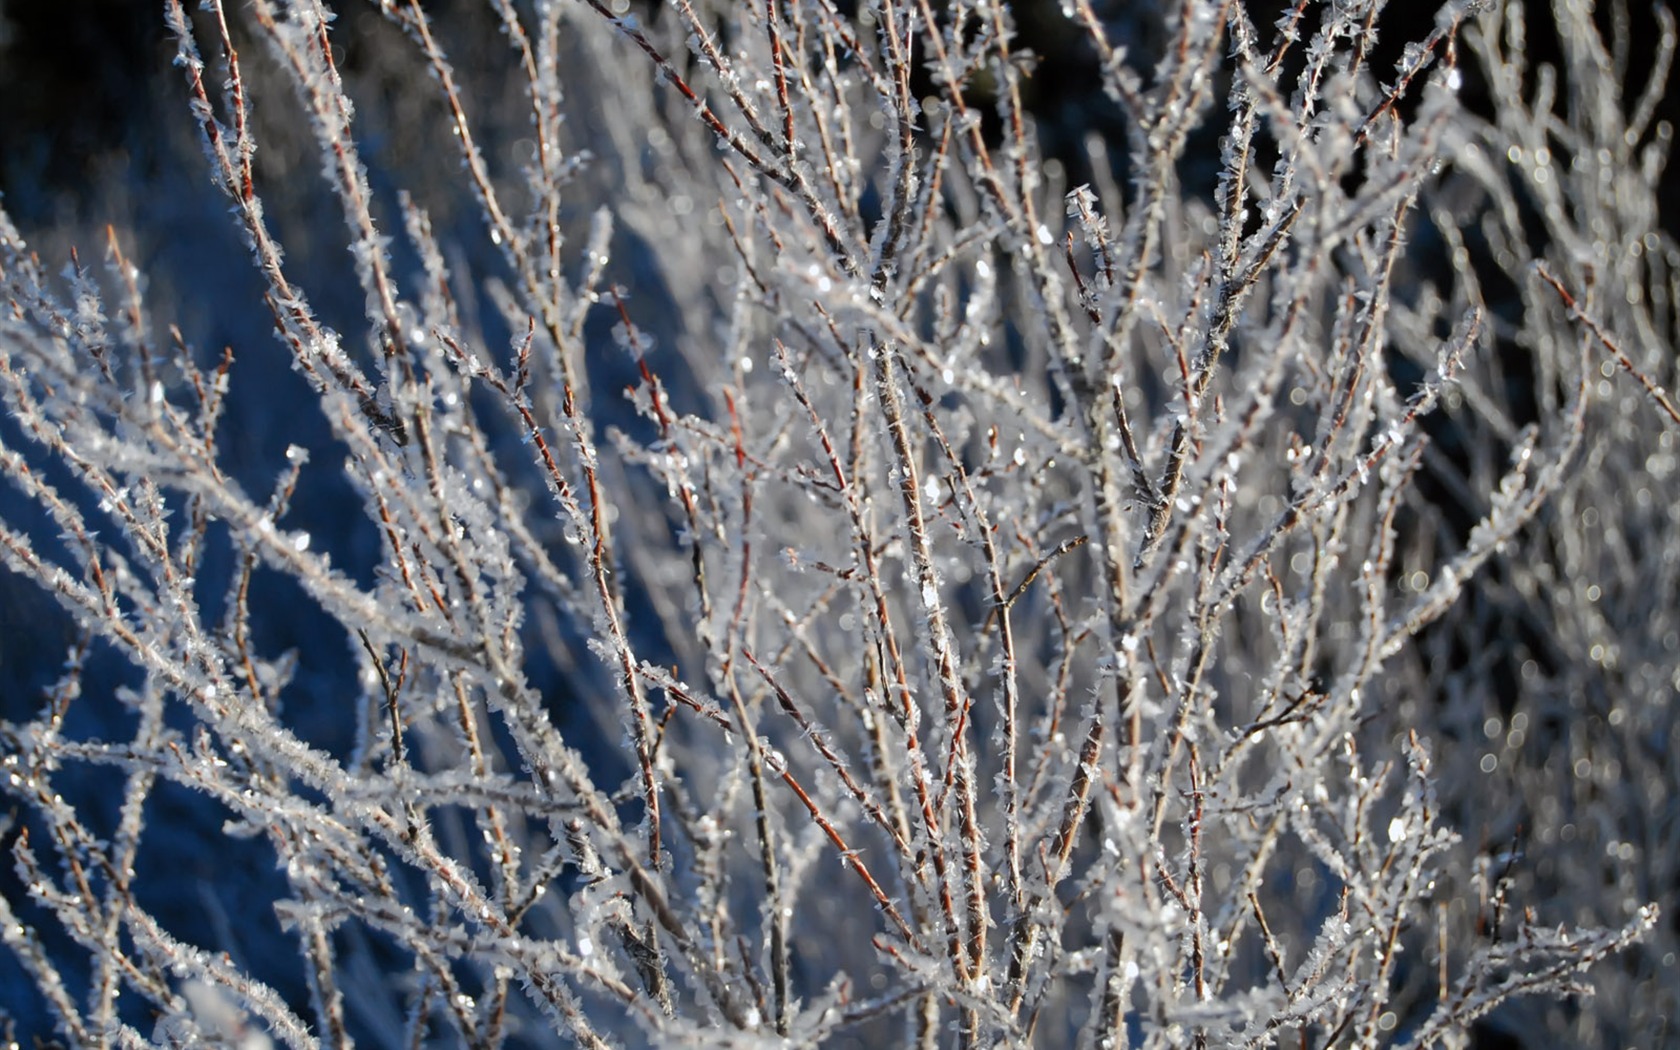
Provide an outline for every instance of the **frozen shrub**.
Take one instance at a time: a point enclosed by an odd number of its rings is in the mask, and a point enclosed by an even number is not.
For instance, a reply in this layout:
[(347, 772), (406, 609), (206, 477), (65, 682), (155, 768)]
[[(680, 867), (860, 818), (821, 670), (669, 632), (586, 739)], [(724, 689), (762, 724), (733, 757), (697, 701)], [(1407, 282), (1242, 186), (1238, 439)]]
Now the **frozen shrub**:
[[(76, 636), (44, 705), (0, 729), (17, 882), (0, 900), (0, 931), (30, 987), (4, 986), (11, 1020), (70, 1045), (1076, 1046), (1463, 1046), (1487, 1016), (1534, 1039), (1653, 1045), (1674, 1004), (1639, 988), (1674, 959), (1657, 904), (1675, 893), (1669, 752), (1676, 673), (1672, 251), (1654, 218), (1669, 129), (1652, 121), (1675, 37), (1666, 15), (1652, 85), (1626, 98), (1627, 28), (1606, 43), (1583, 4), (1558, 0), (1566, 68), (1524, 69), (1521, 9), (1448, 2), (1415, 40), (1378, 52), (1379, 0), (1287, 5), (1275, 23), (1230, 0), (1139, 6), (1126, 23), (1075, 0), (1060, 13), (1126, 133), (1086, 143), (1087, 185), (1044, 160), (1021, 94), (1035, 67), (1004, 4), (678, 1), (653, 13), (601, 0), (491, 0), (495, 57), (466, 13), (386, 0), (338, 28), (320, 2), (165, 5), (209, 177), (259, 277), (196, 308), (236, 319), (226, 354), (170, 328), (118, 235), (55, 272), (0, 218), (1, 557), (64, 613)], [(256, 851), (266, 867), (231, 918), (181, 904)], [(299, 403), (251, 409), (273, 354), (290, 361)], [(1590, 966), (1611, 992), (1612, 1018), (1576, 1001)], [(348, 250), (352, 309), (329, 264), (322, 244)], [(1472, 78), (1496, 103), (1480, 117), (1459, 98)]]

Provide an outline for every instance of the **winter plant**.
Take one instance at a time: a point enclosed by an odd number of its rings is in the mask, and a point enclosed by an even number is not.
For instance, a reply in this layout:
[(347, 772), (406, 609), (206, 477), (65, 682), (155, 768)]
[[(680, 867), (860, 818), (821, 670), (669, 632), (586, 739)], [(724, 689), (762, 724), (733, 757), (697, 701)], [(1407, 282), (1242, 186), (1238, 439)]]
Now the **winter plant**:
[(9, 588), (44, 595), (70, 635), (45, 699), (8, 697), (0, 741), (9, 861), (0, 925), (15, 977), (0, 985), (10, 1035), (71, 1046), (1462, 1047), (1487, 1023), (1545, 1045), (1656, 1046), (1673, 1037), (1675, 933), (1657, 911), (1680, 884), (1673, 755), (1680, 674), (1680, 544), (1673, 400), (1677, 256), (1655, 215), (1671, 129), (1655, 119), (1676, 37), (1665, 11), (1654, 43), (1579, 0), (1550, 5), (1563, 63), (1528, 64), (1521, 5), (1445, 2), (1412, 40), (1387, 39), (1383, 0), (1196, 1), (1038, 10), (1099, 73), (1079, 105), (1107, 108), (1123, 132), (1075, 141), (1078, 163), (1048, 157), (1024, 99), (1036, 73), (1011, 7), (995, 0), (674, 0), (654, 11), (615, 0), (489, 0), (485, 10), (384, 0), (335, 18), (319, 0), (166, 1), (177, 75), (211, 190), (256, 279), (151, 291), (122, 233), (48, 264), (0, 214), (0, 546)]

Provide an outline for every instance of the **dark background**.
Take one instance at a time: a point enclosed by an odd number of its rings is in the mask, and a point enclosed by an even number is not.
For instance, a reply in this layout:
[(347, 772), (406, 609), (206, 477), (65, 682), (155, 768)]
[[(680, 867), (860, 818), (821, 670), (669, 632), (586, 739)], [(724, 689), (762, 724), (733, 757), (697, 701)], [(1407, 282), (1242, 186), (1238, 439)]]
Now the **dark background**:
[[(30, 227), (85, 210), (87, 193), (97, 181), (157, 166), (155, 122), (179, 122), (185, 111), (159, 104), (174, 47), (163, 30), (162, 4), (146, 0), (0, 0), (0, 189), (15, 220)], [(1028, 104), (1040, 119), (1044, 152), (1065, 162), (1076, 185), (1083, 160), (1078, 141), (1093, 129), (1120, 139), (1120, 114), (1092, 88), (1097, 79), (1094, 55), (1061, 13), (1058, 0), (1016, 0), (1019, 44), (1044, 58), (1028, 83)], [(1402, 45), (1430, 31), (1438, 3), (1392, 2), (1382, 16), (1377, 49), (1379, 67), (1397, 59)], [(1143, 51), (1158, 20), (1152, 13), (1156, 4), (1097, 0), (1096, 10), (1121, 33), (1138, 36)], [(1528, 57), (1531, 65), (1558, 60), (1557, 39), (1549, 32), (1543, 3), (1529, 10)], [(1656, 40), (1655, 4), (1633, 1), (1626, 12), (1634, 40)], [(1252, 0), (1244, 5), (1263, 35), (1289, 5), (1281, 0)], [(1670, 175), (1663, 190), (1663, 225), (1671, 232), (1680, 227), (1680, 181)], [(474, 7), (470, 0), (432, 0), (422, 6), (443, 16)], [(1650, 71), (1650, 54), (1630, 56), (1630, 81), (1639, 86)], [(1669, 90), (1658, 113), (1673, 124), (1680, 115), (1680, 92)], [(1472, 80), (1464, 94), (1469, 105), (1486, 111), (1487, 97)], [(348, 15), (369, 14), (372, 5), (341, 1), (327, 5)], [(1595, 16), (1607, 29), (1616, 6), (1605, 2)]]

